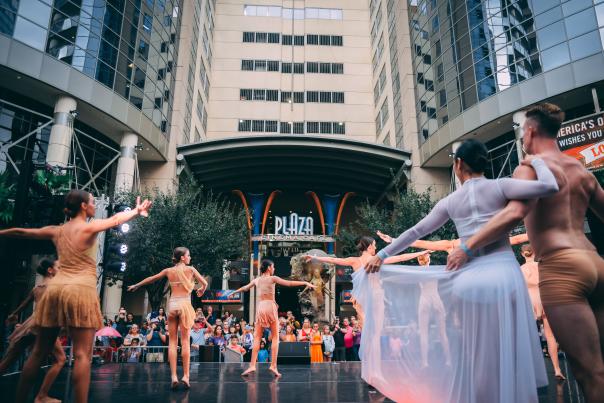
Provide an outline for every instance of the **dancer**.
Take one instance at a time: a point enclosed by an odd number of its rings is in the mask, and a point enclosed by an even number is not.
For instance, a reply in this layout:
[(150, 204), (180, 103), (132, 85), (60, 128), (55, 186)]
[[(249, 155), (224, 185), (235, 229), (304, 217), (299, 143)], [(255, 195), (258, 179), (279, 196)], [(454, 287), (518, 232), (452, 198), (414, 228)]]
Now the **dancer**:
[(102, 326), (102, 318), (97, 291), (96, 259), (97, 237), (99, 233), (128, 221), (138, 215), (147, 216), (152, 202), (138, 198), (134, 209), (118, 213), (107, 219), (87, 220), (95, 216), (94, 196), (84, 190), (71, 190), (65, 197), (65, 213), (69, 218), (68, 222), (59, 226), (49, 226), (38, 229), (14, 228), (0, 231), (0, 236), (52, 240), (56, 247), (61, 268), (53, 279), (48, 283), (46, 292), (42, 296), (36, 306), (35, 313), (35, 324), (40, 327), (33, 350), (23, 369), (16, 393), (16, 402), (24, 402), (33, 386), (42, 361), (54, 347), (57, 336), (61, 328), (68, 328), (72, 340), (75, 362), (72, 375), (76, 403), (86, 402), (89, 390), (91, 357), (95, 330)]
[[(439, 280), (439, 292), (446, 310), (455, 303), (460, 315), (460, 328), (448, 324), (448, 334), (455, 335), (455, 343), (450, 343), (451, 366), (434, 366), (428, 371), (420, 371), (422, 363), (413, 357), (421, 356), (411, 344), (402, 353), (403, 359), (387, 361), (388, 353), (378, 357), (372, 354), (363, 354), (363, 365), (381, 369), (379, 376), (374, 376), (370, 383), (391, 399), (398, 401), (446, 402), (538, 402), (537, 387), (547, 384), (544, 364), (527, 290), (507, 236), (501, 236), (495, 244), (481, 250), (479, 255), (458, 272), (447, 272), (444, 267), (433, 266), (419, 271), (415, 267), (387, 266), (378, 274), (380, 290), (376, 293), (370, 283), (383, 262), (387, 257), (408, 247), (416, 240), (434, 231), (452, 219), (462, 240), (467, 239), (499, 211), (504, 208), (509, 199), (525, 199), (551, 195), (558, 191), (555, 178), (542, 160), (534, 158), (531, 163), (537, 173), (538, 181), (508, 179), (488, 180), (482, 175), (488, 162), (486, 146), (472, 138), (462, 143), (455, 153), (454, 169), (463, 186), (437, 203), (428, 216), (402, 234), (367, 263), (365, 271), (358, 271), (353, 278), (353, 292), (363, 306), (372, 305), (372, 310), (366, 312), (366, 325), (374, 321), (384, 323), (373, 330), (381, 334), (392, 324), (390, 332), (403, 333), (404, 323), (412, 323), (418, 315), (415, 306), (419, 296), (413, 291), (419, 283), (431, 280)], [(439, 341), (429, 340), (428, 350), (439, 351)], [(361, 349), (371, 348), (363, 338)]]
[(135, 291), (141, 287), (155, 282), (166, 277), (170, 283), (171, 293), (169, 301), (168, 314), (169, 347), (168, 352), (171, 374), (171, 388), (175, 389), (179, 383), (177, 375), (177, 361), (178, 335), (180, 330), (181, 342), (181, 352), (183, 367), (183, 376), (180, 380), (186, 389), (190, 389), (190, 330), (194, 322), (196, 314), (191, 304), (191, 293), (195, 285), (195, 279), (202, 285), (197, 291), (197, 295), (201, 297), (207, 286), (207, 282), (195, 268), (189, 265), (191, 260), (190, 251), (185, 247), (178, 247), (174, 249), (172, 260), (175, 266), (163, 270), (157, 274), (146, 278), (138, 283), (128, 287), (128, 291)]
[(234, 293), (247, 291), (256, 286), (258, 292), (259, 302), (256, 313), (256, 321), (254, 327), (254, 342), (250, 364), (249, 368), (242, 373), (242, 377), (256, 371), (256, 364), (259, 350), (264, 328), (270, 328), (271, 336), (271, 361), (269, 369), (277, 378), (281, 376), (277, 369), (277, 356), (279, 344), (278, 317), (277, 305), (275, 301), (275, 284), (288, 287), (295, 287), (304, 286), (313, 289), (317, 287), (308, 282), (284, 280), (277, 276), (274, 276), (275, 267), (272, 261), (266, 259), (262, 261), (260, 269), (261, 275), (248, 284), (234, 291)]
[[(0, 375), (5, 373), (14, 363), (25, 350), (33, 345), (37, 332), (33, 313), (29, 318), (18, 327), (14, 331), (10, 337), (10, 343), (7, 349), (5, 356), (0, 363)], [(45, 291), (49, 281), (54, 277), (59, 269), (59, 264), (58, 260), (50, 260), (44, 259), (40, 263), (36, 270), (43, 278), (42, 283), (34, 287), (28, 296), (15, 310), (7, 319), (7, 323), (16, 323), (18, 319), (18, 315), (33, 301), (37, 303)], [(52, 352), (55, 362), (48, 371), (45, 376), (39, 391), (35, 398), (35, 403), (60, 403), (60, 400), (49, 397), (48, 393), (56, 378), (65, 364), (66, 358), (63, 348), (56, 338), (52, 350)]]
[[(354, 256), (346, 258), (341, 258), (325, 256), (316, 256), (306, 255), (305, 260), (307, 263), (313, 260), (325, 263), (351, 267), (355, 273), (357, 271), (362, 267), (376, 254), (376, 242), (374, 238), (366, 236), (362, 236), (358, 241), (356, 246), (359, 256)], [(387, 258), (387, 264), (392, 264), (411, 260), (425, 254), (429, 253), (429, 251), (423, 251), (423, 252), (404, 254), (393, 256)], [(352, 302), (353, 307), (358, 314), (359, 327), (363, 327), (364, 316), (362, 308), (353, 297)]]
[(560, 380), (566, 379), (562, 373), (559, 365), (558, 354), (558, 345), (543, 309), (539, 292), (539, 277), (538, 264), (534, 259), (533, 251), (530, 245), (523, 245), (520, 252), (525, 259), (525, 264), (521, 266), (522, 272), (526, 282), (536, 321), (540, 319), (543, 323), (545, 337), (547, 341), (548, 350), (555, 372), (555, 377)]
[[(604, 218), (604, 191), (593, 174), (586, 170), (582, 163), (560, 151), (557, 141), (557, 135), (565, 115), (558, 106), (551, 104), (540, 104), (528, 109), (522, 129), (524, 134), (523, 141), (526, 152), (536, 154), (543, 159), (554, 173), (561, 190), (553, 197), (539, 199), (536, 203), (516, 201), (510, 203), (481, 230), (465, 241), (464, 249), (458, 248), (449, 257), (448, 264), (451, 269), (456, 269), (468, 259), (468, 255), (508, 233), (523, 217), (536, 258), (539, 262), (540, 281), (539, 286), (541, 299), (549, 322), (558, 342), (569, 360), (573, 374), (581, 386), (588, 402), (604, 402), (604, 287), (604, 261), (584, 234), (584, 221), (588, 207), (602, 222)], [(530, 157), (514, 173), (515, 178), (530, 178), (534, 174), (525, 165), (531, 162)]]

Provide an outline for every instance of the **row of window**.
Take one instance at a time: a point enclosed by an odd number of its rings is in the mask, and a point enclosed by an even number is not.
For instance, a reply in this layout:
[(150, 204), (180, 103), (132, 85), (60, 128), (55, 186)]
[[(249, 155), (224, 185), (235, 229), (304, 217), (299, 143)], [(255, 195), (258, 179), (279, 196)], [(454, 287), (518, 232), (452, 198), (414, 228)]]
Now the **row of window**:
[(276, 120), (250, 120), (240, 119), (238, 125), (238, 132), (244, 132), (267, 133), (296, 134), (345, 134), (345, 123), (343, 122), (280, 122)]
[[(267, 43), (300, 46), (305, 46), (305, 35), (297, 35), (283, 34), (272, 32), (243, 32), (243, 43)], [(330, 35), (308, 34), (306, 36), (306, 45), (336, 46), (343, 47), (343, 36), (339, 35)]]
[(318, 8), (289, 8), (277, 6), (244, 5), (244, 16), (278, 17), (289, 20), (294, 19), (294, 20), (315, 19), (340, 20), (344, 19), (342, 9)]
[[(283, 62), (272, 60), (255, 60), (243, 59), (241, 65), (241, 70), (246, 71), (264, 71), (273, 72), (292, 73), (292, 68), (294, 73), (299, 74), (304, 74), (304, 63), (299, 63)], [(344, 67), (343, 63), (313, 62), (306, 62), (306, 73), (335, 74), (343, 74)]]
[[(273, 89), (240, 89), (240, 100), (270, 101), (277, 102), (280, 100), (283, 103), (305, 103), (305, 91), (298, 92), (284, 91), (279, 92), (279, 90)], [(306, 102), (315, 103), (345, 103), (344, 98), (344, 92), (316, 91), (306, 91)]]

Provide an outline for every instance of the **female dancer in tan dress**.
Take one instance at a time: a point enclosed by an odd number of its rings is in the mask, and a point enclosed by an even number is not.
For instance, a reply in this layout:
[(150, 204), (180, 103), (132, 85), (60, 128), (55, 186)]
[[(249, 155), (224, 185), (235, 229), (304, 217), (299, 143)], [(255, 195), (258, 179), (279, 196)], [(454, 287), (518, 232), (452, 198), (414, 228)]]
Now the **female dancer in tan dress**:
[(279, 342), (278, 307), (275, 301), (275, 284), (288, 287), (293, 287), (304, 286), (314, 289), (317, 287), (309, 282), (285, 280), (273, 275), (275, 270), (273, 261), (267, 260), (263, 260), (260, 269), (261, 275), (248, 284), (234, 291), (234, 293), (248, 291), (253, 287), (257, 288), (259, 302), (257, 307), (256, 316), (256, 320), (254, 328), (254, 341), (251, 360), (249, 368), (242, 373), (242, 377), (256, 371), (256, 364), (261, 340), (264, 328), (270, 328), (271, 336), (271, 361), (269, 369), (277, 378), (281, 376), (277, 369), (277, 358)]
[[(5, 356), (0, 363), (0, 374), (4, 374), (27, 348), (32, 346), (38, 332), (35, 323), (34, 315), (33, 314), (15, 330), (10, 337), (10, 343), (7, 349)], [(28, 296), (15, 310), (7, 319), (7, 323), (16, 323), (18, 319), (18, 315), (33, 301), (37, 303), (45, 291), (49, 280), (53, 278), (59, 269), (59, 264), (58, 260), (48, 260), (44, 259), (37, 268), (37, 273), (43, 276), (43, 282), (33, 288)], [(49, 391), (56, 378), (65, 364), (66, 358), (63, 348), (57, 338), (53, 347), (52, 354), (55, 359), (55, 363), (50, 368), (46, 374), (39, 391), (34, 400), (35, 403), (60, 403), (60, 400), (52, 398), (48, 396)]]
[[(356, 246), (357, 249), (360, 255), (355, 257), (342, 258), (311, 256), (310, 255), (306, 256), (306, 261), (308, 262), (312, 260), (332, 264), (351, 267), (355, 272), (364, 266), (376, 253), (376, 240), (370, 237), (362, 236)], [(423, 251), (423, 252), (404, 254), (389, 257), (385, 259), (384, 264), (392, 264), (407, 261), (429, 253), (431, 251)], [(361, 306), (353, 299), (352, 300), (353, 307), (357, 313), (359, 325), (362, 328), (364, 316)]]
[(80, 190), (72, 190), (65, 197), (65, 212), (70, 221), (60, 226), (49, 226), (38, 229), (12, 228), (0, 231), (0, 236), (52, 240), (56, 247), (61, 269), (53, 279), (48, 282), (47, 289), (35, 307), (35, 324), (40, 327), (32, 353), (24, 366), (16, 393), (16, 403), (25, 402), (34, 383), (42, 361), (52, 350), (61, 328), (67, 328), (73, 343), (73, 352), (75, 360), (72, 376), (74, 387), (75, 403), (87, 402), (90, 379), (91, 358), (95, 329), (102, 327), (102, 318), (97, 290), (96, 258), (97, 234), (132, 219), (138, 215), (147, 216), (151, 203), (147, 200), (141, 203), (138, 197), (136, 207), (129, 211), (121, 212), (109, 218), (89, 221), (95, 214), (94, 198), (90, 193)]
[(189, 250), (184, 247), (178, 247), (174, 250), (173, 257), (174, 267), (168, 268), (153, 276), (148, 277), (136, 284), (128, 287), (128, 291), (134, 291), (141, 287), (152, 283), (166, 277), (170, 283), (171, 291), (168, 308), (169, 349), (168, 353), (171, 372), (171, 388), (175, 389), (179, 383), (177, 375), (177, 363), (178, 333), (180, 329), (183, 369), (183, 376), (181, 380), (186, 389), (190, 389), (190, 331), (193, 325), (196, 315), (191, 303), (191, 293), (197, 280), (201, 285), (196, 294), (201, 297), (207, 286), (207, 282), (194, 267), (189, 266), (191, 259)]
[(564, 380), (565, 378), (560, 369), (558, 357), (558, 345), (548, 321), (545, 315), (539, 291), (539, 273), (538, 264), (534, 259), (533, 251), (531, 245), (523, 245), (521, 251), (526, 263), (521, 267), (527, 286), (536, 321), (542, 319), (545, 337), (547, 342), (548, 350), (555, 372), (555, 377), (560, 380)]

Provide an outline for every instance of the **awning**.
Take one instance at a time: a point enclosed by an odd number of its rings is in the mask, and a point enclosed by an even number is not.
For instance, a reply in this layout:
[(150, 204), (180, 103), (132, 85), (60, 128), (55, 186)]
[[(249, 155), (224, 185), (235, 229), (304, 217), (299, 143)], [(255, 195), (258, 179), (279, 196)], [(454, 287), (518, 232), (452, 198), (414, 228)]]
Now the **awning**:
[(201, 142), (178, 147), (179, 159), (184, 160), (198, 182), (216, 191), (230, 191), (234, 189), (254, 192), (278, 190), (299, 190), (332, 193), (351, 192), (373, 199), (379, 198), (388, 189), (392, 186), (396, 178), (403, 183), (407, 180), (403, 172), (411, 165), (409, 152), (385, 146), (351, 140), (344, 137), (297, 135), (249, 135)]

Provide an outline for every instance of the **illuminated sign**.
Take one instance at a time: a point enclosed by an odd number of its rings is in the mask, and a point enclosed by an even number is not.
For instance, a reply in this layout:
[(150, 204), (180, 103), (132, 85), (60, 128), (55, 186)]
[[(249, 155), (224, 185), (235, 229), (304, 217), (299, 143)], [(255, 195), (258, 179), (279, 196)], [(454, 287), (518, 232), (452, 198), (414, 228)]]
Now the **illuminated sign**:
[(315, 242), (332, 243), (336, 241), (332, 236), (318, 235), (287, 235), (269, 234), (260, 235), (252, 236), (252, 241), (271, 242), (275, 241), (296, 242)]
[(235, 293), (234, 290), (206, 290), (201, 298), (201, 303), (210, 303), (233, 304), (242, 303), (242, 293), (240, 292)]
[(352, 304), (352, 300), (353, 298), (352, 294), (352, 290), (345, 290), (341, 292), (341, 298), (340, 300), (341, 304)]
[(289, 217), (285, 216), (275, 216), (275, 234), (280, 235), (313, 235), (314, 224), (312, 217), (301, 217), (295, 213), (291, 213)]
[(558, 144), (560, 148), (564, 153), (581, 161), (586, 168), (593, 170), (604, 168), (604, 114), (596, 114), (563, 123), (557, 137)]

